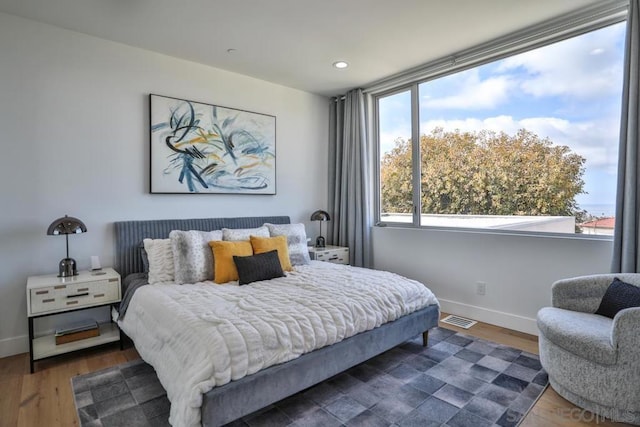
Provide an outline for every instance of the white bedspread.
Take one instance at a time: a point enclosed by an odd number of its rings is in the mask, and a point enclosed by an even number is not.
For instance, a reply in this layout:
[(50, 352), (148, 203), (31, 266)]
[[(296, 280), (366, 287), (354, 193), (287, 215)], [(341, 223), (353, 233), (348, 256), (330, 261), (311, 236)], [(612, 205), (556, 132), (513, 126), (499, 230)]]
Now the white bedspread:
[(239, 287), (236, 283), (222, 285), (206, 282), (189, 285), (172, 285), (162, 284), (143, 286), (133, 296), (124, 320), (119, 322), (122, 329), (133, 339), (142, 358), (154, 367), (171, 403), (170, 423), (175, 426), (199, 426), (202, 395), (214, 387), (236, 380), (270, 366), (288, 361), (308, 352), (337, 342), (361, 332), (369, 330), (429, 305), (438, 303), (432, 292), (422, 284), (392, 273), (313, 261), (310, 265), (298, 267), (286, 277)]

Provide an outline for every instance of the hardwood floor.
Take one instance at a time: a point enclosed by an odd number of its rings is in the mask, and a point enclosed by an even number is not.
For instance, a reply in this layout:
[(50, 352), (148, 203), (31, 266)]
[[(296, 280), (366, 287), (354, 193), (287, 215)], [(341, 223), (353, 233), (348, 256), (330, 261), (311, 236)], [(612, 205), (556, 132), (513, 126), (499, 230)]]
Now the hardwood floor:
[[(28, 354), (22, 354), (0, 359), (0, 427), (24, 427), (57, 426), (64, 427), (78, 425), (69, 379), (77, 375), (95, 371), (131, 360), (138, 359), (139, 355), (133, 347), (120, 351), (117, 345), (110, 346), (37, 362), (35, 374), (29, 374), (29, 361)], [(522, 423), (523, 427), (583, 426), (588, 425), (611, 426), (624, 426), (624, 424), (597, 419), (591, 413), (582, 411), (558, 395), (552, 388), (548, 387)], [(478, 323), (468, 330), (440, 323), (443, 327), (538, 354), (537, 337), (493, 325)]]

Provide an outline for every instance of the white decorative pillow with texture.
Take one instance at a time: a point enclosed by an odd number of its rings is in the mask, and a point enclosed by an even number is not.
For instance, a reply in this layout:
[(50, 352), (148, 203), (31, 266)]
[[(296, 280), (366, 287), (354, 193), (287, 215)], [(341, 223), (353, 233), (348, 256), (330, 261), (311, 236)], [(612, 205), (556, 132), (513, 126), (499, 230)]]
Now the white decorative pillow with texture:
[(310, 260), (307, 243), (307, 238), (304, 224), (275, 224), (265, 223), (265, 225), (268, 229), (271, 237), (280, 236), (286, 236), (290, 260), (293, 266), (300, 265), (309, 264)]
[(213, 256), (212, 251), (208, 243), (210, 241), (217, 241), (222, 240), (222, 230), (207, 231), (189, 230), (190, 231), (174, 230), (169, 233), (173, 254), (174, 270), (175, 282), (179, 284), (189, 283), (190, 284), (214, 279)]
[(222, 240), (227, 241), (249, 241), (250, 236), (261, 237), (270, 237), (269, 229), (264, 225), (256, 228), (238, 229), (234, 229), (222, 228)]
[(147, 254), (149, 266), (148, 277), (148, 282), (151, 284), (162, 282), (174, 282), (174, 268), (173, 253), (170, 239), (147, 239), (149, 238), (143, 240), (144, 249)]

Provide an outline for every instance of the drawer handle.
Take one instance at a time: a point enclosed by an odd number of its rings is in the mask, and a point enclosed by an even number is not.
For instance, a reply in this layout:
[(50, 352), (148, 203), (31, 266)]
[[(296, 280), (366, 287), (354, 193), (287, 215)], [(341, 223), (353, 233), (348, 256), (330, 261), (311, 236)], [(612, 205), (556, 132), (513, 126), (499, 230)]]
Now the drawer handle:
[(118, 280), (118, 278), (111, 278), (110, 277), (109, 282), (117, 282)]
[(36, 291), (36, 295), (40, 295), (47, 294), (50, 292), (47, 290), (42, 290), (40, 291)]
[(88, 288), (81, 288), (77, 289), (77, 292), (86, 292), (90, 289)]
[(90, 294), (87, 292), (83, 293), (81, 293), (73, 295), (68, 295), (67, 298), (75, 298), (80, 297), (87, 296)]
[(95, 298), (105, 297), (104, 296), (106, 295), (103, 293), (99, 294), (95, 294), (94, 297)]
[(336, 256), (334, 256), (328, 259), (331, 260), (337, 260), (338, 258), (337, 254)]
[(69, 301), (65, 304), (68, 305), (78, 304), (78, 301), (76, 300), (74, 301)]
[(55, 288), (53, 289), (65, 289), (66, 287), (66, 285), (58, 285), (53, 287)]
[(56, 300), (53, 298), (49, 299), (45, 299), (41, 301), (44, 303), (48, 303), (53, 302)]

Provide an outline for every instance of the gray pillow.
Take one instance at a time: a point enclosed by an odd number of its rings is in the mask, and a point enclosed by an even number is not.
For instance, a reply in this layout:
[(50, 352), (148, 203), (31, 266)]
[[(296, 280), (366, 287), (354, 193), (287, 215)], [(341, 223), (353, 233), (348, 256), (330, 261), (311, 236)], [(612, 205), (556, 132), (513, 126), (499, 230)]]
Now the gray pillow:
[(140, 253), (142, 261), (143, 270), (144, 274), (149, 272), (149, 262), (148, 255), (144, 247), (144, 245), (141, 241), (140, 246)]
[(235, 229), (222, 228), (222, 240), (227, 241), (249, 241), (250, 236), (261, 237), (270, 237), (269, 230), (264, 226), (255, 228)]
[(178, 230), (172, 230), (169, 235), (171, 242), (173, 252), (174, 268), (174, 279), (177, 284), (192, 283), (213, 280), (214, 276), (213, 259), (213, 254), (208, 242), (211, 241), (222, 240), (222, 230), (217, 230), (208, 232), (195, 230), (186, 231)]
[(271, 237), (280, 236), (286, 236), (290, 260), (292, 265), (302, 265), (310, 263), (310, 258), (308, 250), (306, 233), (304, 224), (275, 224), (265, 223), (265, 225), (268, 229)]

